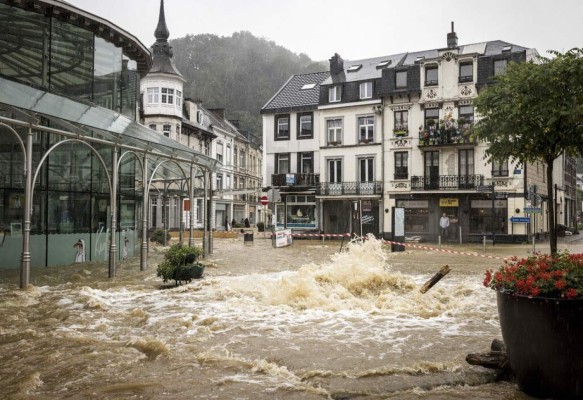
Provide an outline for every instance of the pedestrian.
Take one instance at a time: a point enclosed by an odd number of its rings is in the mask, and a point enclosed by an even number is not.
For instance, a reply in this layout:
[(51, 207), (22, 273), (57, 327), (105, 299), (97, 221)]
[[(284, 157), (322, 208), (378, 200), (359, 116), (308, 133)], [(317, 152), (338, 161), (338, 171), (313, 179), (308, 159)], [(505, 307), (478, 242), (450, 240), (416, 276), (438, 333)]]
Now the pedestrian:
[(224, 225), (225, 229), (225, 231), (229, 231), (230, 230), (229, 228), (229, 224), (228, 217), (225, 217)]
[(250, 228), (250, 222), (248, 218), (245, 218), (244, 223), (246, 228)]
[(237, 221), (233, 218), (231, 222), (231, 228), (235, 228), (236, 222)]
[(448, 230), (450, 223), (449, 217), (448, 217), (446, 213), (443, 213), (441, 218), (440, 221), (440, 225), (441, 237), (442, 235), (445, 240), (448, 236)]
[(85, 245), (84, 240), (80, 239), (72, 246), (77, 249), (76, 250), (75, 259), (75, 263), (78, 263), (85, 262)]

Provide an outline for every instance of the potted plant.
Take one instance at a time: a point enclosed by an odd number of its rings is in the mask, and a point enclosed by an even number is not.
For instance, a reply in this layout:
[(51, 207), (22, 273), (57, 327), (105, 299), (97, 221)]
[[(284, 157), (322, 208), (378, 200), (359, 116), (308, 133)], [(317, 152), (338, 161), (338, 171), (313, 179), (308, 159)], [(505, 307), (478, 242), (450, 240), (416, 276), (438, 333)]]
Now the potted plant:
[(189, 282), (193, 279), (201, 279), (205, 266), (199, 262), (197, 262), (197, 258), (202, 254), (202, 248), (183, 246), (179, 243), (171, 246), (166, 253), (163, 261), (157, 266), (157, 276), (162, 278), (164, 283), (170, 280), (175, 280), (177, 286), (184, 282)]
[(511, 367), (515, 375), (521, 390), (532, 396), (548, 398), (580, 398), (583, 394), (583, 346), (579, 344), (583, 333), (583, 254), (569, 254), (565, 252), (552, 255), (539, 254), (526, 258), (519, 259), (515, 257), (506, 261), (495, 271), (487, 270), (483, 284), (497, 292), (497, 302), (502, 334), (506, 347)]

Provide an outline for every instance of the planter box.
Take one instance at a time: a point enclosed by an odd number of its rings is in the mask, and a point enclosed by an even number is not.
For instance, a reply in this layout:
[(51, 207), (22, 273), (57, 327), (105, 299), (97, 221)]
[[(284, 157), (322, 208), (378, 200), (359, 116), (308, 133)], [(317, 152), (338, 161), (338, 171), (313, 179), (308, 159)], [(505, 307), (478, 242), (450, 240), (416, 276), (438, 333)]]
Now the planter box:
[(497, 292), (497, 302), (503, 339), (506, 346), (509, 359), (520, 389), (529, 395), (542, 398), (565, 399), (583, 399), (583, 316), (583, 299), (550, 299), (515, 295)]

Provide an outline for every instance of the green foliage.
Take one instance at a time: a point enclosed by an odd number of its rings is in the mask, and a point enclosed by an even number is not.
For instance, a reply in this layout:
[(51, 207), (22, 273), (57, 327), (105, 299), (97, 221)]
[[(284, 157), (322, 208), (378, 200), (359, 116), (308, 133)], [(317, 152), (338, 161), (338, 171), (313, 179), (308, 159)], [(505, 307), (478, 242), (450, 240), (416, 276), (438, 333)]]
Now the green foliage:
[(194, 254), (193, 261), (196, 261), (202, 254), (202, 249), (197, 247), (190, 247), (179, 244), (173, 244), (166, 253), (163, 261), (157, 266), (157, 276), (163, 279), (163, 283), (176, 278), (176, 271), (187, 263), (187, 256)]
[[(165, 231), (162, 229), (157, 229), (152, 233), (150, 237), (150, 241), (155, 242), (160, 244), (164, 244), (164, 237)], [(166, 233), (166, 243), (171, 240), (171, 235), (167, 232)]]
[(263, 222), (259, 222), (256, 225), (259, 233), (260, 232), (264, 232), (265, 230), (265, 224)]
[(563, 155), (572, 156), (583, 155), (583, 49), (573, 49), (563, 54), (553, 51), (554, 58), (539, 57), (536, 62), (510, 63), (505, 74), (498, 77), (496, 83), (483, 89), (475, 101), (476, 110), (482, 117), (475, 125), (474, 138), (488, 142), (489, 147), (485, 152), (489, 160), (509, 160), (524, 164), (537, 161), (543, 162), (547, 167), (547, 190), (549, 198), (550, 248), (552, 254), (556, 253), (557, 249), (554, 215), (553, 184), (552, 177), (554, 160)]
[(271, 41), (253, 36), (250, 32), (235, 32), (231, 37), (208, 34), (190, 35), (170, 41), (174, 51), (173, 58), (178, 69), (185, 76), (184, 98), (201, 99), (205, 108), (226, 108), (228, 119), (239, 120), (241, 128), (260, 138), (262, 130), (262, 123), (259, 111), (280, 87), (294, 74), (325, 71), (329, 69), (326, 63), (313, 61), (304, 54), (295, 54)]

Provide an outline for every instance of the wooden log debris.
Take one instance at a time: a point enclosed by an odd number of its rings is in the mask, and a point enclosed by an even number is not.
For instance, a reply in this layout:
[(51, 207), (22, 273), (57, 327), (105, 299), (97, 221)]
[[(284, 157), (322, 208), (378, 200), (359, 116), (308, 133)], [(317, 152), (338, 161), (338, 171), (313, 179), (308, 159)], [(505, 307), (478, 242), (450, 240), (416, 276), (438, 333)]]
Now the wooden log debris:
[(424, 284), (420, 290), (420, 292), (424, 294), (425, 293), (430, 289), (446, 275), (451, 271), (451, 268), (447, 265), (446, 265), (440, 269), (433, 277)]
[(494, 339), (491, 345), (491, 351), (483, 353), (471, 353), (466, 356), (466, 360), (469, 364), (481, 366), (485, 368), (498, 370), (500, 372), (499, 377), (500, 380), (512, 380), (513, 374), (506, 351), (505, 343), (500, 340)]

